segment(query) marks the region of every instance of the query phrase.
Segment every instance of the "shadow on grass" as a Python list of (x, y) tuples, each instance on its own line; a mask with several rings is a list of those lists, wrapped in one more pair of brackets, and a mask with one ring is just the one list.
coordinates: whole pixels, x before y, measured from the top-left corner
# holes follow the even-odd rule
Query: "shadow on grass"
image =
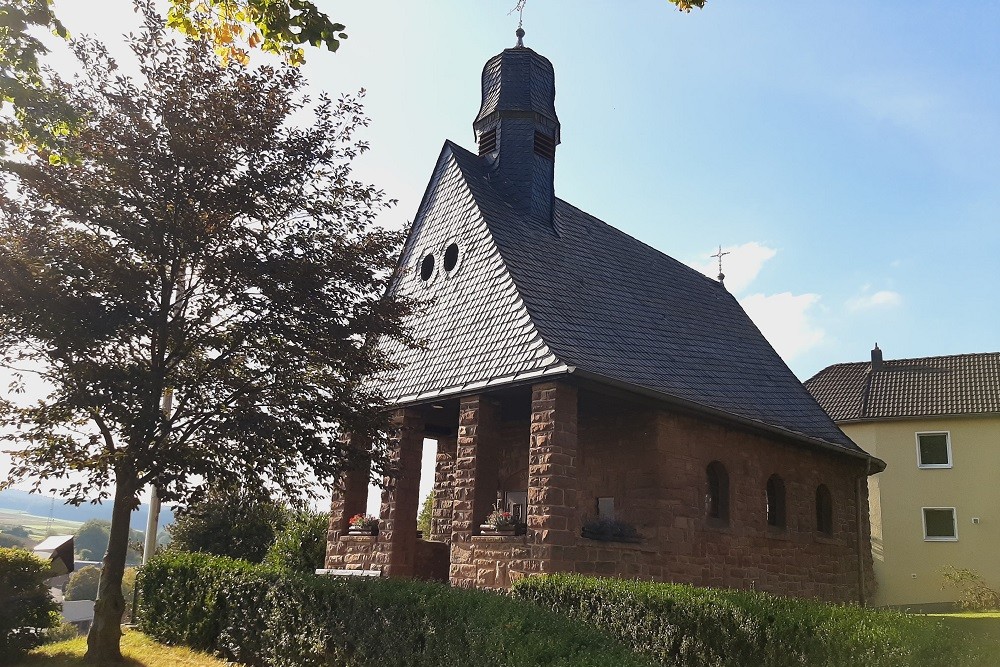
[(50, 652), (43, 655), (37, 654), (29, 655), (13, 666), (14, 667), (100, 667), (104, 665), (118, 667), (149, 667), (150, 663), (126, 657), (120, 662), (113, 662), (91, 663), (85, 662), (80, 652), (68, 649)]

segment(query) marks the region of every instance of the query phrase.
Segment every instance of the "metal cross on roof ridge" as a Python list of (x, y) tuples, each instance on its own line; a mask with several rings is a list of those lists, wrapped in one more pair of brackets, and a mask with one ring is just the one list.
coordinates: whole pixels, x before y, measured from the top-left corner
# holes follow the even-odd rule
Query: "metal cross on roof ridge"
[(720, 283), (724, 282), (725, 275), (722, 270), (722, 260), (723, 256), (727, 255), (732, 253), (729, 251), (723, 252), (720, 244), (717, 253), (710, 256), (710, 257), (718, 259), (719, 270), (718, 279)]

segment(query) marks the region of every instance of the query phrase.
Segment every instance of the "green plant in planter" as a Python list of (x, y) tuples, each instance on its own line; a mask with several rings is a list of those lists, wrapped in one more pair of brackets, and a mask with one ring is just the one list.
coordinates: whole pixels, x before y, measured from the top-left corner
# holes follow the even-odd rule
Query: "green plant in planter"
[(378, 517), (364, 514), (356, 514), (349, 519), (349, 527), (355, 530), (375, 533), (378, 529), (379, 521)]
[(515, 530), (518, 525), (512, 513), (497, 507), (487, 516), (484, 526), (496, 531)]

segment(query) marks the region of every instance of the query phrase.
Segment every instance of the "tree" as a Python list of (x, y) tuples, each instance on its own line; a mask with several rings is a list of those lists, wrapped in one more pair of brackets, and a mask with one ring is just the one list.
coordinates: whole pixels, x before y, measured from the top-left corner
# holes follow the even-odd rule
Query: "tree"
[(43, 630), (59, 624), (58, 607), (51, 597), (44, 581), (49, 575), (49, 564), (26, 550), (13, 548), (0, 548), (0, 598), (3, 602), (0, 606), (0, 664), (15, 660), (31, 648), (43, 642), (44, 638)]
[(67, 582), (64, 595), (66, 600), (95, 600), (97, 596), (100, 577), (100, 568), (95, 566), (85, 566), (74, 572), (69, 578)]
[(700, 9), (704, 8), (706, 0), (668, 0), (677, 6), (678, 10), (686, 12), (690, 12), (691, 9), (696, 7)]
[(307, 0), (276, 1), (272, 0), (171, 0), (166, 24), (189, 36), (209, 40), (214, 46), (217, 54), (226, 62), (231, 59), (246, 65), (250, 59), (248, 49), (259, 48), (265, 51), (281, 55), (292, 65), (304, 63), (304, 52), (300, 45), (309, 44), (316, 46), (324, 45), (331, 51), (337, 51), (341, 40), (347, 38), (344, 25), (331, 21), (327, 15), (319, 11), (314, 3)]
[(329, 514), (302, 510), (291, 513), (285, 527), (278, 535), (268, 551), (265, 562), (271, 565), (305, 573), (314, 573), (317, 568), (323, 568), (326, 554), (327, 534), (329, 526)]
[(74, 535), (74, 548), (77, 554), (88, 553), (100, 559), (107, 550), (110, 536), (111, 523), (105, 520), (91, 519), (82, 524)]
[[(102, 559), (108, 548), (110, 537), (111, 525), (109, 521), (98, 519), (90, 519), (83, 523), (74, 535), (74, 549), (79, 560), (98, 560)], [(142, 532), (130, 530), (129, 550), (126, 561), (131, 564), (137, 564), (141, 559), (140, 555), (133, 546), (142, 539)]]
[(45, 28), (66, 38), (69, 34), (51, 11), (51, 0), (6, 0), (0, 9), (0, 112), (9, 103), (13, 108), (13, 116), (0, 116), (0, 131), (6, 144), (22, 149), (33, 143), (47, 144), (50, 137), (67, 133), (75, 119), (73, 112), (56, 96), (51, 95), (42, 84), (38, 59), (48, 51), (39, 39), (31, 33), (32, 28)]
[(24, 546), (21, 540), (11, 535), (0, 533), (0, 548), (23, 548)]
[(417, 518), (417, 529), (423, 533), (424, 540), (431, 538), (433, 512), (434, 494), (432, 490), (425, 499)]
[(73, 45), (82, 70), (73, 84), (47, 73), (46, 85), (80, 112), (80, 130), (60, 138), (60, 148), (81, 157), (61, 166), (51, 165), (45, 147), (30, 147), (23, 158), (0, 161), (5, 182), (0, 191), (0, 364), (21, 374), (36, 373), (48, 384), (50, 394), (29, 407), (4, 399), (0, 416), (14, 427), (4, 438), (18, 446), (8, 481), (65, 479), (70, 470), (83, 476), (60, 491), (69, 502), (113, 498), (110, 540), (88, 645), (87, 660), (120, 660), (121, 585), (129, 538), (129, 517), (145, 484), (155, 484), (166, 502), (186, 502), (203, 494), (205, 485), (275, 490), (291, 498), (312, 493), (302, 470), (330, 483), (347, 467), (371, 459), (375, 475), (393, 474), (386, 456), (388, 422), (385, 400), (372, 378), (393, 368), (374, 338), (384, 337), (414, 344), (401, 323), (417, 304), (386, 289), (403, 235), (374, 227), (374, 217), (388, 205), (381, 191), (352, 179), (350, 161), (368, 147), (355, 136), (366, 121), (357, 98), (303, 100), (301, 74), (293, 68), (223, 68), (204, 42), (178, 46), (147, 3), (144, 30), (131, 42), (142, 76), (137, 82), (120, 74), (104, 46), (86, 39)]
[(209, 494), (176, 513), (174, 523), (168, 527), (172, 541), (170, 548), (183, 551), (201, 552), (241, 559), (256, 563), (262, 562), (277, 535), (285, 526), (285, 511), (283, 507), (269, 499), (242, 491), (223, 489), (213, 489)]

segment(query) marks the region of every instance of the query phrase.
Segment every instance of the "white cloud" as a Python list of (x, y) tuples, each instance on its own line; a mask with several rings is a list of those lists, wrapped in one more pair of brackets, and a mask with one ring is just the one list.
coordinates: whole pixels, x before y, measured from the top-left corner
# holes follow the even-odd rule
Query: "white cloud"
[(880, 308), (889, 308), (899, 306), (902, 302), (902, 298), (900, 294), (894, 291), (888, 290), (881, 290), (868, 295), (866, 287), (862, 294), (847, 301), (847, 306), (849, 310), (854, 311), (866, 310)]
[[(725, 276), (725, 284), (730, 293), (736, 294), (741, 292), (749, 286), (757, 276), (765, 263), (776, 255), (777, 251), (755, 241), (751, 241), (735, 247), (725, 247), (721, 250), (728, 254), (723, 257), (723, 272)], [(710, 277), (717, 278), (719, 271), (718, 260), (709, 256), (716, 253), (718, 249), (714, 249), (710, 252), (705, 252), (704, 256), (708, 259), (689, 262), (689, 265)]]
[(740, 300), (741, 305), (781, 357), (787, 362), (822, 343), (825, 338), (825, 331), (811, 320), (810, 309), (820, 301), (820, 295), (811, 293), (797, 295), (787, 292), (772, 295), (756, 294), (750, 295)]
[[(813, 321), (810, 309), (820, 301), (820, 295), (810, 293), (798, 295), (787, 292), (769, 295), (761, 293), (752, 294), (740, 299), (740, 304), (782, 358), (787, 362), (822, 343), (825, 339), (825, 331)], [(754, 240), (735, 247), (723, 248), (723, 252), (729, 252), (723, 258), (723, 271), (727, 290), (734, 295), (746, 290), (758, 276), (765, 263), (777, 255), (778, 251)], [(689, 262), (690, 266), (715, 279), (719, 271), (718, 260), (713, 258), (705, 261)], [(714, 250), (704, 255), (715, 254)]]

